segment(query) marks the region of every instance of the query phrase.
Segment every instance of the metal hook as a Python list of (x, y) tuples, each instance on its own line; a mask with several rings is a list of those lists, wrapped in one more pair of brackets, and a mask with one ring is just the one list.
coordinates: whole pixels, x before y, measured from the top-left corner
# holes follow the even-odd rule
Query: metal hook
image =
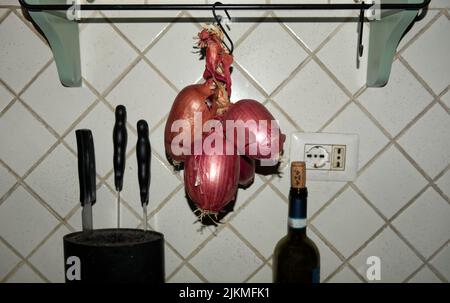
[[(230, 46), (229, 46), (223, 41), (222, 41), (226, 48), (228, 49), (230, 55), (231, 54), (232, 54), (234, 50), (234, 46), (233, 42), (225, 30), (221, 22), (221, 16), (217, 16), (216, 11), (216, 6), (219, 5), (224, 5), (220, 2), (215, 2), (212, 9), (213, 15), (218, 25), (224, 34), (230, 44)], [(225, 8), (224, 11), (230, 21), (231, 21), (231, 18), (227, 10)], [(227, 27), (230, 31), (230, 28), (227, 24)]]
[(362, 41), (363, 37), (363, 30), (365, 14), (365, 5), (364, 1), (362, 1), (360, 9), (359, 24), (358, 38), (357, 55), (357, 65), (359, 68), (360, 61), (360, 57), (362, 57), (364, 48)]

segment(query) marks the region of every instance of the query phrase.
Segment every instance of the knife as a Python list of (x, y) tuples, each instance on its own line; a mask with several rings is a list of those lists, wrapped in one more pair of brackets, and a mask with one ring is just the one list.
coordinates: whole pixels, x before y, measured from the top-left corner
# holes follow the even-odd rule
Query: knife
[(149, 200), (149, 191), (151, 175), (150, 171), (151, 157), (151, 148), (149, 138), (149, 131), (147, 122), (145, 120), (141, 120), (137, 122), (137, 128), (138, 136), (136, 148), (137, 162), (138, 172), (138, 176), (140, 191), (140, 198), (143, 209), (143, 221), (144, 231), (148, 230), (147, 229), (147, 207)]
[(80, 201), (83, 208), (82, 211), (82, 225), (83, 231), (89, 231), (93, 229), (92, 207), (96, 201), (96, 178), (95, 155), (92, 132), (87, 129), (76, 130), (77, 147), (78, 155), (78, 171), (79, 177)]
[(114, 150), (113, 155), (114, 177), (115, 186), (117, 193), (117, 228), (120, 228), (120, 193), (123, 187), (123, 182), (126, 159), (127, 135), (126, 123), (127, 117), (126, 107), (122, 105), (118, 105), (115, 110), (115, 123), (113, 131), (113, 140)]

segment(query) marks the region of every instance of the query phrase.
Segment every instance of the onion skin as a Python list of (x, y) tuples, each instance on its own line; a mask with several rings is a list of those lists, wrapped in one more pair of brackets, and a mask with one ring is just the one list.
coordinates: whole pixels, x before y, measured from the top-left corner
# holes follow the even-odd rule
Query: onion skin
[(236, 197), (239, 179), (239, 168), (240, 162), (237, 154), (229, 155), (222, 154), (218, 155), (208, 155), (204, 153), (201, 155), (195, 155), (187, 156), (184, 165), (185, 165), (184, 178), (185, 188), (188, 195), (200, 210), (203, 214), (217, 213)]
[(166, 154), (173, 160), (181, 162), (185, 159), (186, 155), (176, 155), (172, 152), (171, 145), (173, 140), (180, 132), (171, 132), (172, 123), (177, 120), (184, 119), (190, 124), (191, 144), (194, 140), (194, 116), (196, 112), (202, 112), (202, 124), (211, 119), (216, 115), (216, 107), (209, 108), (207, 101), (215, 92), (215, 83), (211, 80), (209, 80), (204, 83), (192, 85), (185, 87), (177, 96), (174, 101), (165, 126), (164, 138)]
[(223, 34), (218, 28), (210, 28), (206, 27), (198, 35), (199, 42), (198, 43), (198, 47), (205, 50), (206, 65), (203, 77), (205, 79), (213, 79), (225, 83), (227, 92), (230, 97), (231, 93), (231, 66), (233, 62), (233, 56), (229, 54), (222, 44)]
[(255, 174), (255, 160), (252, 159), (245, 156), (240, 156), (239, 158), (240, 164), (239, 181), (239, 185), (245, 188), (249, 186), (253, 183)]
[[(283, 151), (285, 136), (278, 127), (278, 122), (274, 133), (272, 133), (271, 125), (271, 121), (275, 121), (275, 119), (265, 106), (257, 101), (249, 99), (244, 99), (232, 104), (224, 115), (223, 123), (227, 123), (227, 121), (241, 121), (245, 123), (252, 122), (254, 126), (246, 126), (245, 129), (246, 134), (243, 146), (244, 150), (239, 150), (239, 152), (253, 159), (278, 161)], [(226, 135), (234, 134), (234, 143), (237, 148), (239, 148), (237, 130), (230, 129), (229, 126), (225, 126), (227, 129)], [(267, 127), (258, 127), (259, 121), (267, 121)], [(277, 147), (273, 144), (278, 144), (278, 152), (273, 153), (271, 150)], [(258, 149), (252, 150), (251, 146), (253, 146), (256, 145)]]

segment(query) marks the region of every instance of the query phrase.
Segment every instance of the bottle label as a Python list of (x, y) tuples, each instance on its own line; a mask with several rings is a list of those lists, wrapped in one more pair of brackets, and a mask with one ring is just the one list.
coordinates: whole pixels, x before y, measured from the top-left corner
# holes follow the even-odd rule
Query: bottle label
[(289, 217), (288, 220), (288, 225), (289, 227), (298, 229), (305, 228), (306, 226), (306, 218), (295, 218)]
[(312, 283), (320, 283), (320, 267), (316, 267), (318, 268), (313, 269), (312, 276)]

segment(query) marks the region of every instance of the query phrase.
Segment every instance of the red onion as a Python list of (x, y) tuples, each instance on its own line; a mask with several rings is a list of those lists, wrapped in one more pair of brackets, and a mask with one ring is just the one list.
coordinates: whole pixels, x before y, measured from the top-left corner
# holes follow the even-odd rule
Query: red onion
[[(234, 143), (241, 154), (244, 154), (249, 157), (255, 159), (266, 159), (274, 161), (278, 161), (282, 152), (285, 139), (285, 135), (281, 133), (277, 122), (270, 112), (260, 102), (251, 99), (241, 100), (232, 105), (224, 115), (224, 120), (226, 131), (227, 139), (232, 140), (234, 135)], [(239, 124), (239, 122), (244, 126), (241, 133), (233, 124), (230, 125), (233, 121)], [(245, 130), (245, 137), (242, 136)]]
[[(239, 160), (237, 154), (227, 155), (223, 153), (209, 155), (204, 153), (201, 155), (195, 155), (187, 156), (185, 163), (184, 181), (187, 194), (197, 206), (201, 212), (200, 216), (207, 214), (216, 214), (226, 206), (231, 201), (235, 198), (238, 186), (239, 172)], [(222, 141), (225, 147), (226, 141), (222, 135)]]
[(247, 187), (253, 182), (255, 174), (255, 161), (252, 159), (245, 156), (240, 156), (240, 166), (239, 181), (239, 185), (244, 186), (242, 187)]
[[(185, 154), (192, 154), (191, 146), (194, 139), (194, 117), (195, 113), (201, 113), (202, 117), (201, 126), (208, 120), (212, 119), (216, 113), (216, 109), (209, 106), (208, 100), (215, 92), (215, 85), (212, 80), (209, 80), (204, 83), (192, 85), (185, 87), (177, 96), (174, 101), (166, 123), (164, 136), (166, 153), (172, 160), (179, 161), (184, 161), (185, 157)], [(184, 120), (189, 124), (190, 132), (186, 131), (184, 136), (182, 136), (184, 155), (176, 154), (172, 148), (173, 139), (179, 135), (181, 135), (182, 129), (176, 129), (173, 133), (171, 130), (173, 123), (178, 120)], [(187, 144), (189, 139), (191, 144)], [(186, 136), (190, 134), (190, 138)]]

